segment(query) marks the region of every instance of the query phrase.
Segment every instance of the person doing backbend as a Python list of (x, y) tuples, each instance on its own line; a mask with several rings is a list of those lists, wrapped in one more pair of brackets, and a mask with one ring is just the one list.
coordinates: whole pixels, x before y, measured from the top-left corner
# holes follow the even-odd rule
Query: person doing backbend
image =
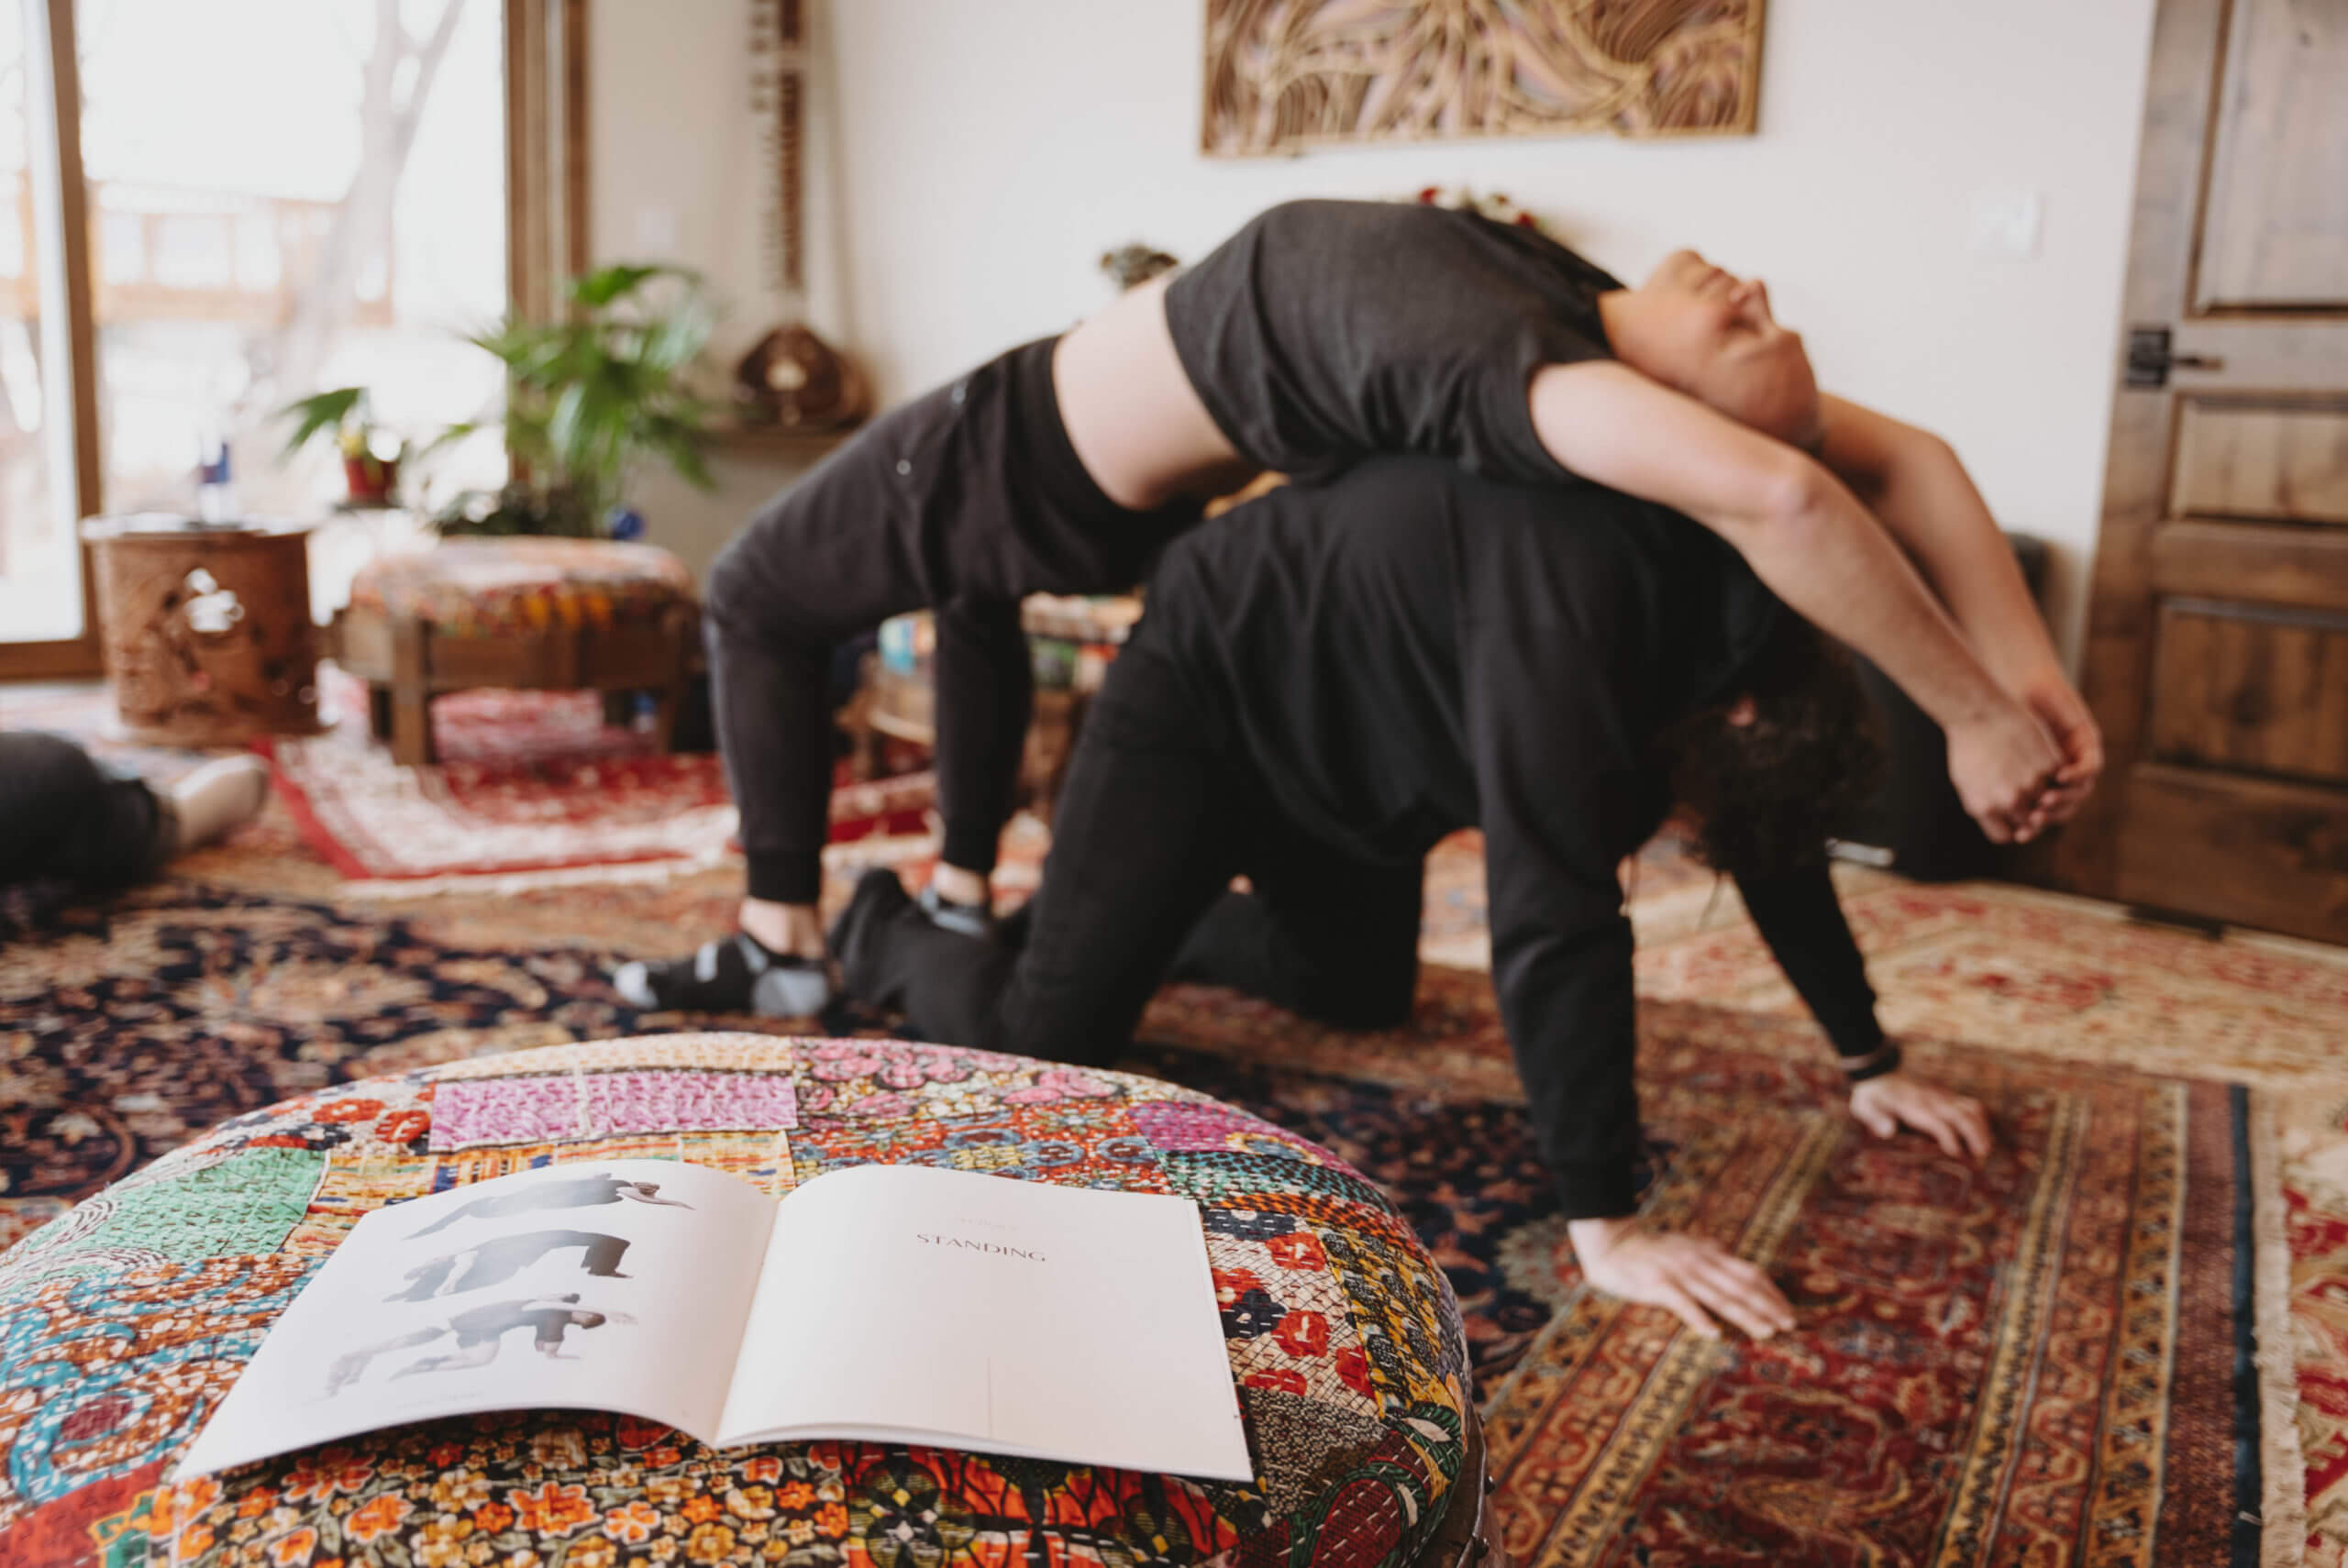
[(972, 939), (925, 919), (891, 870), (868, 871), (831, 935), (849, 994), (903, 1015), (914, 1037), (1088, 1065), (1113, 1065), (1163, 978), (1224, 984), (1340, 1029), (1391, 1029), (1413, 1009), (1426, 853), (1449, 832), (1482, 830), (1494, 995), (1524, 1092), (1526, 1119), (1586, 1275), (1615, 1294), (1671, 1308), (1701, 1332), (1725, 1320), (1762, 1336), (1795, 1321), (1785, 1297), (1759, 1268), (1707, 1241), (1641, 1221), (1634, 951), (1619, 867), (1675, 809), (1687, 814), (1703, 858), (1733, 877), (1764, 940), (1838, 1055), (1853, 1117), (1878, 1137), (1913, 1127), (1955, 1157), (1983, 1157), (1992, 1142), (1985, 1108), (1908, 1066), (1877, 1021), (1875, 996), (1829, 878), (1824, 836), (1869, 787), (1868, 704), (1847, 657), (1769, 593), (1732, 549), (1686, 518), (1608, 491), (1583, 489), (1561, 519), (1552, 490), (1493, 484), (1429, 458), (1384, 458), (1355, 468), (1327, 487), (1284, 487), (1207, 524), (1166, 552), (1139, 625), (1111, 669), (1077, 742), (1036, 898), (989, 936)]
[(1965, 805), (1994, 841), (2026, 840), (2074, 812), (2101, 768), (2100, 737), (2061, 666), (2009, 550), (1956, 457), (1938, 437), (1819, 391), (1800, 337), (1774, 320), (1764, 286), (1677, 250), (1634, 289), (1552, 239), (1468, 212), (1401, 204), (1300, 201), (1265, 212), (1191, 269), (1134, 289), (1066, 335), (1026, 344), (884, 415), (752, 519), (713, 566), (705, 606), (717, 729), (741, 823), (748, 885), (737, 933), (676, 960), (622, 964), (615, 984), (637, 1007), (808, 1014), (829, 998), (824, 931), (816, 910), (833, 758), (824, 668), (831, 646), (898, 613), (933, 608), (942, 853), (924, 905), (949, 929), (983, 930), (998, 835), (1009, 814), (1032, 693), (1017, 602), (1027, 593), (1121, 591), (1217, 497), (1271, 469), (1312, 483), (1383, 452), (1436, 455), (1504, 483), (1601, 486), (1680, 511), (1729, 542), (1786, 604), (1873, 660), (1947, 731), (1951, 777)]

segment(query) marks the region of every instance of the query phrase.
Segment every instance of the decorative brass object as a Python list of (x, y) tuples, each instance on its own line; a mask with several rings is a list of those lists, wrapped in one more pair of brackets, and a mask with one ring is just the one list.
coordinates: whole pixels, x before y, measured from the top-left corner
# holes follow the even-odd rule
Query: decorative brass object
[(779, 425), (787, 429), (813, 432), (840, 428), (858, 422), (869, 411), (869, 386), (852, 361), (836, 352), (803, 325), (787, 324), (770, 330), (740, 361), (736, 375), (737, 414), (744, 425)]

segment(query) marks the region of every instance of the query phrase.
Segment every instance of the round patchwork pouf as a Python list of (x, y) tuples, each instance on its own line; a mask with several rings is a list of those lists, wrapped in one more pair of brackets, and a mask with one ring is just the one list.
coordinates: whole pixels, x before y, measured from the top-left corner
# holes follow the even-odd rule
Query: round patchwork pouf
[[(1014, 1568), (1077, 1563), (1381, 1568), (1464, 1562), (1480, 1552), (1481, 1462), (1458, 1312), (1445, 1277), (1378, 1189), (1329, 1152), (1209, 1097), (1143, 1077), (929, 1045), (709, 1033), (526, 1051), (341, 1086), (238, 1119), (149, 1165), (0, 1255), (0, 1562), (10, 1564), (400, 1564), (597, 1568), (637, 1562)], [(382, 1205), (547, 1163), (625, 1157), (686, 1159), (778, 1194), (827, 1169), (865, 1163), (923, 1163), (1046, 1182), (1177, 1194), (1198, 1202), (1257, 1477), (1245, 1485), (923, 1449), (823, 1441), (720, 1452), (643, 1419), (562, 1410), (412, 1425), (174, 1486), (163, 1479), (271, 1323), (360, 1215)]]

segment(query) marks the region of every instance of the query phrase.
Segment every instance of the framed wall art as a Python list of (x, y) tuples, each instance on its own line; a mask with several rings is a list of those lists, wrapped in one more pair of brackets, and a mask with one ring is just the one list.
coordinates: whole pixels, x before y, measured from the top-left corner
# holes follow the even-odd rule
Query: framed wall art
[(1764, 0), (1207, 0), (1202, 145), (1209, 156), (1242, 157), (1290, 152), (1323, 145), (1610, 132), (1634, 137), (1749, 134), (1755, 129)]

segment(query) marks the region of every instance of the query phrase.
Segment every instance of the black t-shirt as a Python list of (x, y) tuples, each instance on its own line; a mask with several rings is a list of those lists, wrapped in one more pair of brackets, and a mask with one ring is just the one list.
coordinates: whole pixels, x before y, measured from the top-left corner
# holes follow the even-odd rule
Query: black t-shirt
[(1479, 475), (1521, 483), (1555, 483), (1570, 476), (1543, 448), (1530, 419), (1526, 388), (1539, 365), (1611, 358), (1596, 299), (1623, 285), (1602, 270), (1530, 228), (1496, 223), (1471, 212), (1394, 202), (1295, 201), (1268, 210), (1174, 281), (1165, 299), (1169, 332), (1189, 380), (1224, 435), (1247, 459), (1307, 482), (1318, 482), (1376, 453), (1416, 453), (1450, 458)]
[[(1631, 943), (1617, 867), (1657, 828), (1671, 802), (1652, 742), (1673, 718), (1734, 695), (1744, 668), (1785, 610), (1719, 537), (1676, 513), (1596, 487), (1503, 487), (1426, 458), (1366, 463), (1324, 487), (1285, 487), (1206, 525), (1169, 546), (1152, 581), (1148, 612), (1128, 654), (1167, 658), (1225, 746), (1255, 772), (1295, 829), (1368, 862), (1414, 863), (1446, 832), (1475, 824), (1485, 832), (1494, 986), (1531, 1105), (1534, 1130), (1570, 1217), (1629, 1212), (1636, 1138)], [(1769, 944), (1841, 1053), (1861, 1056), (1883, 1043), (1863, 966), (1823, 869), (1739, 884)]]

